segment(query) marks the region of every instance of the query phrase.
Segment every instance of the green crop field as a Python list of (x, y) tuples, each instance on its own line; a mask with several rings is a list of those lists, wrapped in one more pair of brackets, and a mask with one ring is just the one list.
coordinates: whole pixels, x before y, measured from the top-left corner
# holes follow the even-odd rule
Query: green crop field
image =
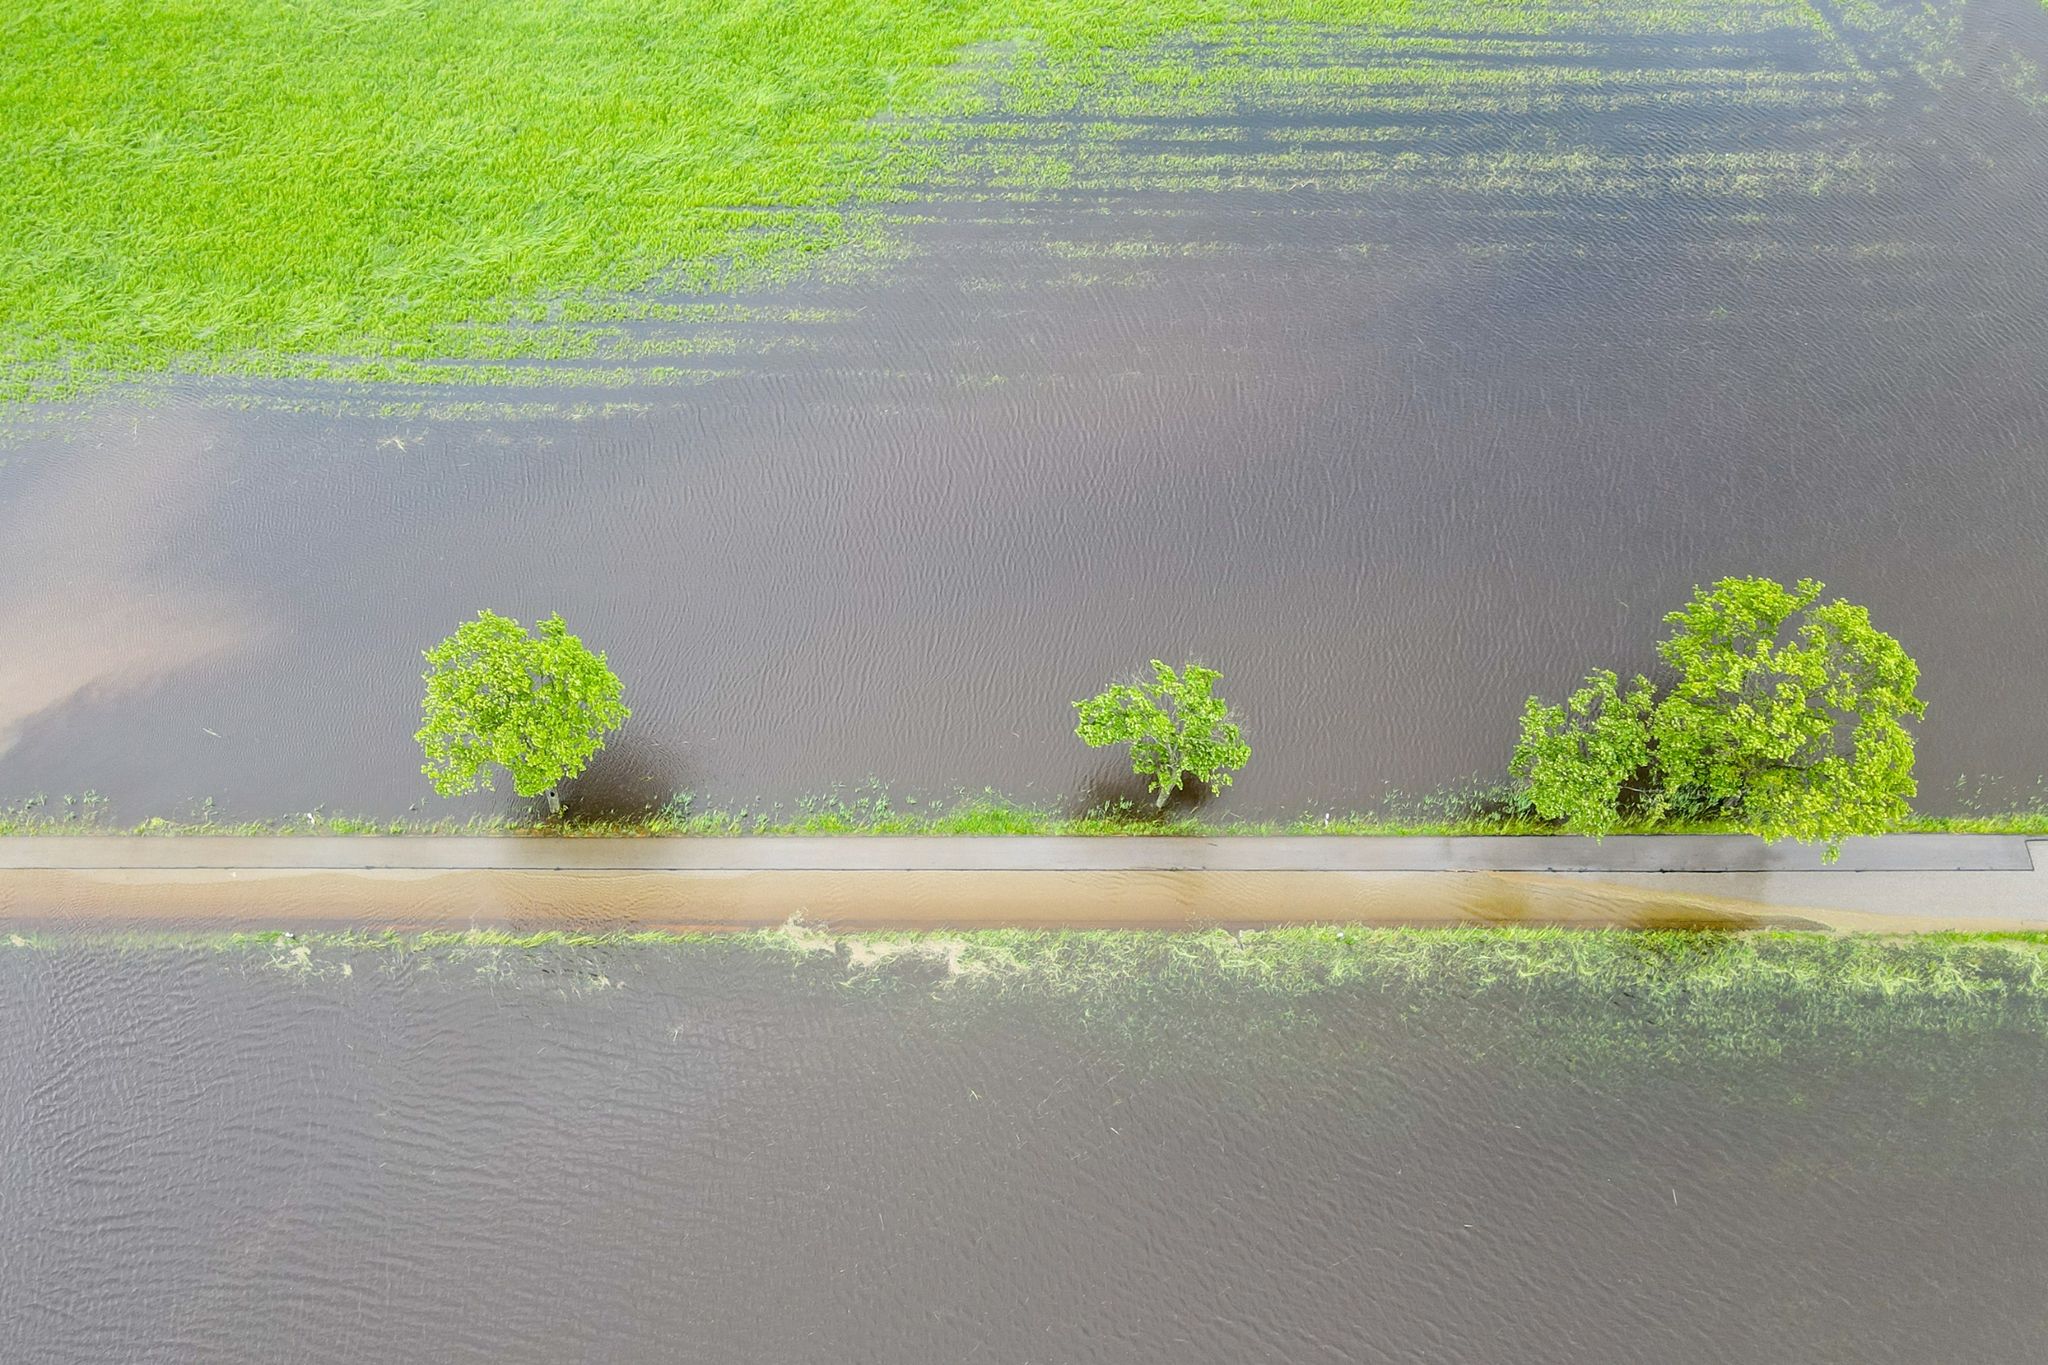
[[(1377, 150), (1369, 134), (1300, 126), (1254, 165), (1185, 127), (1176, 153), (1130, 154), (1131, 120), (1208, 119), (1261, 105), (1360, 113), (1489, 108), (1535, 119), (1615, 100), (1789, 102), (1825, 118), (1882, 95), (1867, 58), (1926, 65), (1946, 42), (1947, 8), (1906, 17), (1853, 4), (1829, 14), (1778, 0), (1132, 0), (1109, 7), (1072, 0), (335, 0), (317, 6), (276, 0), (28, 0), (0, 20), (0, 404), (71, 394), (115, 378), (178, 371), (479, 382), (548, 379), (547, 362), (648, 358), (606, 354), (605, 310), (626, 292), (784, 273), (825, 248), (885, 231), (863, 207), (900, 203), (949, 180), (998, 197), (1137, 184), (1164, 191), (1319, 184), (1355, 192), (1449, 183), (1535, 196), (1692, 186), (1739, 192), (1797, 183), (1849, 188), (1878, 171), (1828, 156), (1687, 151), (1655, 165), (1589, 147), (1530, 145), (1451, 157)], [(1689, 69), (1617, 78), (1603, 35), (1677, 38)], [(1820, 69), (1785, 74), (1756, 66), (1744, 35), (1791, 32), (1812, 48)], [(583, 366), (557, 376), (597, 388), (699, 371)], [(658, 344), (691, 361), (717, 348), (688, 338)]]
[(176, 3), (52, 0), (13, 10), (0, 35), (0, 363), (7, 397), (76, 380), (80, 372), (140, 373), (199, 358), (414, 354), (445, 325), (517, 319), (563, 293), (634, 286), (680, 264), (783, 253), (834, 240), (836, 223), (818, 213), (878, 187), (888, 142), (871, 123), (930, 103), (938, 75), (965, 45), (1028, 31), (1051, 52), (1085, 41), (1112, 14), (1110, 37), (1137, 37), (1236, 9), (1307, 10), (1361, 18), (1396, 7), (1385, 0), (1307, 0), (1301, 5), (1149, 1), (1107, 9), (1078, 3), (917, 3), (913, 0), (468, 0), (464, 3), (347, 0), (315, 6), (266, 0)]

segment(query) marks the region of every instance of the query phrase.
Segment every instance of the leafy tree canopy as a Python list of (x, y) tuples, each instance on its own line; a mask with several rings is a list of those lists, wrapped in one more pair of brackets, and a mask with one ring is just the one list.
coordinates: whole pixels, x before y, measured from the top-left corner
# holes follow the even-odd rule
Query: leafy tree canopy
[(517, 621), (486, 611), (425, 653), (423, 724), (416, 737), (427, 760), (422, 770), (443, 797), (492, 788), (492, 766), (509, 771), (517, 794), (528, 797), (550, 793), (561, 782), (577, 775), (603, 746), (603, 738), (629, 718), (621, 684), (601, 653), (594, 653), (555, 615), (538, 623), (536, 637)]
[(1247, 763), (1251, 751), (1229, 714), (1226, 702), (1212, 693), (1220, 672), (1190, 662), (1179, 673), (1159, 660), (1152, 660), (1153, 681), (1114, 685), (1095, 697), (1073, 703), (1079, 715), (1076, 735), (1092, 747), (1130, 744), (1133, 773), (1148, 777), (1159, 808), (1191, 777), (1216, 789), (1232, 784), (1232, 772)]
[(1690, 603), (1664, 618), (1675, 630), (1657, 649), (1676, 679), (1660, 699), (1649, 680), (1639, 676), (1624, 687), (1613, 672), (1596, 672), (1560, 706), (1529, 698), (1512, 766), (1525, 808), (1578, 832), (1605, 833), (1625, 818), (1723, 817), (1768, 840), (1786, 837), (1825, 844), (1831, 859), (1846, 835), (1881, 832), (1905, 816), (1915, 791), (1913, 737), (1902, 722), (1926, 713), (1916, 691), (1919, 669), (1897, 640), (1872, 626), (1866, 609), (1842, 600), (1821, 603), (1823, 584), (1806, 578), (1790, 589), (1768, 578), (1728, 578), (1696, 591)]

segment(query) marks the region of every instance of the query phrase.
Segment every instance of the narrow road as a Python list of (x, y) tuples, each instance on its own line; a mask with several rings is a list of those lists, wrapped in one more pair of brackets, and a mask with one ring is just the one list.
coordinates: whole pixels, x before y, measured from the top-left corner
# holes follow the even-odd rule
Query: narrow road
[(765, 837), (743, 838), (77, 836), (0, 838), (0, 926), (81, 928), (448, 927), (631, 929), (741, 928), (780, 924), (795, 916), (839, 928), (1252, 926), (1309, 922), (1791, 926), (1904, 931), (1931, 928), (2048, 930), (2048, 843), (2018, 836), (1900, 835), (1849, 841), (1831, 866), (1814, 849), (1732, 836), (1518, 837)]

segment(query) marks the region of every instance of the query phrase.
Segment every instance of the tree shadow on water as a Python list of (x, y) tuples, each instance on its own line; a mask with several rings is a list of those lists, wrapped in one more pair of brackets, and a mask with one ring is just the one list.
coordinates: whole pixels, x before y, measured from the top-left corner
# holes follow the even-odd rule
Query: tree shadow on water
[(1138, 828), (1173, 824), (1199, 815), (1216, 793), (1206, 785), (1191, 777), (1160, 806), (1145, 777), (1131, 772), (1128, 768), (1105, 767), (1085, 777), (1068, 810), (1073, 817), (1111, 818)]
[(680, 755), (667, 745), (630, 732), (617, 737), (595, 756), (582, 774), (564, 784), (561, 793), (564, 809), (560, 822), (566, 825), (630, 823), (655, 815), (685, 788), (685, 765)]

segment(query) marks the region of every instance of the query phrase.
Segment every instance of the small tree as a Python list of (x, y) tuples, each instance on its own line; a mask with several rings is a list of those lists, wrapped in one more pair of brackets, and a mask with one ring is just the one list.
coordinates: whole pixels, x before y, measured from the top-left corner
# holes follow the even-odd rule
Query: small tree
[(1154, 681), (1114, 685), (1096, 697), (1072, 703), (1079, 714), (1076, 735), (1093, 748), (1129, 743), (1134, 774), (1148, 777), (1160, 809), (1190, 776), (1216, 789), (1232, 784), (1232, 771), (1246, 764), (1251, 753), (1223, 700), (1212, 693), (1220, 672), (1190, 662), (1180, 674), (1159, 660), (1153, 660)]
[(592, 653), (556, 614), (538, 623), (537, 638), (518, 622), (486, 611), (425, 653), (423, 724), (416, 737), (427, 760), (422, 770), (441, 796), (493, 789), (491, 765), (507, 769), (520, 797), (547, 796), (551, 813), (560, 813), (558, 784), (577, 775), (603, 746), (604, 735), (619, 728), (631, 714), (622, 701), (622, 686), (601, 653)]
[(1524, 807), (1578, 831), (1604, 834), (1627, 813), (1654, 818), (1670, 813), (1724, 817), (1768, 840), (1788, 837), (1824, 844), (1831, 861), (1847, 835), (1882, 831), (1910, 813), (1914, 742), (1903, 722), (1926, 713), (1916, 693), (1918, 667), (1896, 639), (1872, 627), (1866, 609), (1842, 600), (1821, 604), (1822, 584), (1809, 579), (1790, 589), (1766, 578), (1725, 578), (1664, 619), (1677, 630), (1657, 648), (1677, 680), (1661, 700), (1641, 676), (1623, 693), (1613, 672), (1596, 673), (1561, 707), (1529, 698), (1511, 770), (1521, 781)]
[(1625, 808), (1638, 815), (1661, 813), (1661, 794), (1637, 781), (1650, 768), (1653, 695), (1650, 683), (1639, 675), (1624, 693), (1615, 672), (1597, 671), (1561, 705), (1548, 705), (1533, 697), (1527, 700), (1520, 739), (1509, 769), (1522, 782), (1521, 803), (1545, 819), (1557, 821), (1575, 832), (1602, 835), (1614, 828)]

